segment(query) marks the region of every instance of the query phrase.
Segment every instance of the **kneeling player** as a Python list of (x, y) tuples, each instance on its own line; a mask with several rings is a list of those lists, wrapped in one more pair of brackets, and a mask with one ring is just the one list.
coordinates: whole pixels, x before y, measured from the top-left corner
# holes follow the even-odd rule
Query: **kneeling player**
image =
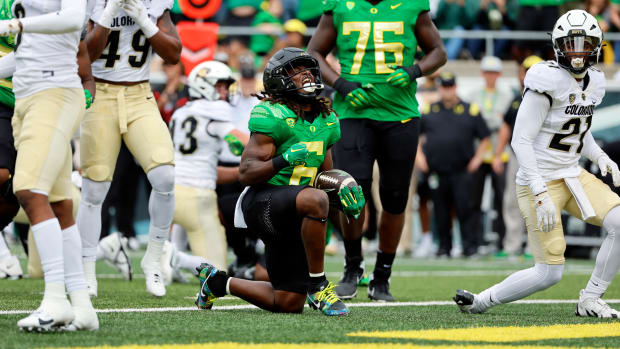
[(542, 62), (531, 67), (526, 76), (524, 97), (519, 109), (511, 143), (520, 165), (516, 180), (518, 203), (527, 226), (529, 243), (536, 262), (534, 267), (514, 273), (503, 281), (476, 295), (460, 289), (454, 299), (463, 312), (481, 313), (496, 305), (515, 301), (552, 286), (561, 279), (564, 266), (564, 253), (566, 246), (559, 217), (563, 209), (589, 223), (604, 227), (609, 232), (601, 246), (591, 278), (585, 289), (581, 290), (575, 315), (611, 318), (620, 318), (620, 312), (613, 309), (600, 298), (608, 287), (620, 265), (620, 219), (620, 198), (605, 184), (577, 164), (582, 154), (599, 166), (603, 175), (610, 171), (615, 186), (620, 186), (620, 170), (595, 142), (590, 130), (594, 106), (600, 104), (604, 95), (605, 78), (602, 72), (589, 66), (597, 60), (601, 47), (602, 32), (595, 18), (583, 10), (572, 10), (559, 18), (554, 27), (552, 39), (557, 61)]
[[(327, 193), (307, 185), (312, 183), (318, 171), (332, 169), (331, 146), (340, 139), (339, 121), (327, 102), (317, 97), (322, 88), (318, 62), (302, 50), (295, 48), (286, 48), (277, 52), (268, 62), (263, 77), (265, 92), (260, 97), (263, 101), (253, 109), (249, 125), (252, 134), (242, 157), (240, 168), (240, 181), (251, 186), (244, 191), (237, 204), (236, 225), (242, 227), (246, 221), (249, 228), (257, 232), (265, 244), (266, 261), (270, 282), (252, 281), (232, 278), (207, 263), (200, 266), (201, 289), (196, 303), (201, 308), (210, 308), (215, 298), (230, 293), (264, 309), (275, 312), (302, 312), (306, 298), (311, 306), (321, 309), (325, 315), (347, 315), (349, 310), (334, 292), (335, 286), (327, 281), (323, 270), (326, 229), (329, 207)], [(357, 217), (365, 203), (360, 191), (355, 191), (357, 202), (344, 212)]]

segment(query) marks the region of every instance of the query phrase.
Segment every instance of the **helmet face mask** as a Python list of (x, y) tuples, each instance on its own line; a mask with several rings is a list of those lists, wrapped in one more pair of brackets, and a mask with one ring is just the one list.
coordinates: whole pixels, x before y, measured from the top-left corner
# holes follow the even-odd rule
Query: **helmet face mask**
[(560, 17), (556, 23), (552, 35), (552, 42), (558, 64), (563, 68), (569, 70), (570, 73), (577, 78), (583, 78), (588, 67), (597, 63), (601, 48), (602, 38), (602, 32), (597, 21), (593, 16), (582, 10), (572, 10)]
[(288, 97), (301, 102), (308, 102), (314, 100), (324, 88), (322, 82), (318, 61), (300, 49), (296, 48), (284, 48), (276, 53), (268, 62), (263, 75), (263, 84), (265, 88), (265, 92), (271, 95)]

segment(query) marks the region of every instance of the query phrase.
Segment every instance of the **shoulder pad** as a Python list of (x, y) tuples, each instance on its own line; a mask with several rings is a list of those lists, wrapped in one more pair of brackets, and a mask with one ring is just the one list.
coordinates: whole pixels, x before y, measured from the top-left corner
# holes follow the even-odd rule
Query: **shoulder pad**
[(472, 117), (476, 117), (480, 113), (480, 109), (478, 105), (475, 103), (471, 103), (469, 107), (469, 113)]
[(154, 17), (156, 19), (160, 18), (164, 13), (167, 10), (173, 9), (172, 8), (174, 4), (174, 0), (152, 0), (148, 9), (148, 13)]
[(557, 89), (556, 80), (558, 75), (562, 73), (561, 69), (556, 62), (550, 61), (543, 61), (545, 62), (540, 62), (531, 67), (527, 72), (525, 77), (524, 84), (526, 88), (541, 93), (546, 93), (550, 95), (553, 95), (554, 90)]
[(222, 101), (216, 101), (198, 100), (193, 102), (189, 107), (192, 111), (197, 116), (217, 121), (232, 121), (232, 116), (233, 110), (229, 103)]
[(589, 84), (591, 87), (592, 95), (591, 95), (594, 99), (594, 103), (597, 105), (601, 103), (605, 95), (606, 81), (605, 77), (603, 72), (591, 66), (588, 70), (588, 75), (590, 76), (590, 80)]
[(276, 103), (266, 102), (262, 102), (257, 105), (253, 108), (258, 112), (264, 114), (267, 116), (273, 117), (277, 119), (285, 119), (289, 117), (297, 117), (293, 114), (287, 109), (281, 105)]
[(334, 10), (337, 6), (339, 2), (339, 0), (323, 0), (322, 3), (323, 8), (323, 12), (329, 12)]

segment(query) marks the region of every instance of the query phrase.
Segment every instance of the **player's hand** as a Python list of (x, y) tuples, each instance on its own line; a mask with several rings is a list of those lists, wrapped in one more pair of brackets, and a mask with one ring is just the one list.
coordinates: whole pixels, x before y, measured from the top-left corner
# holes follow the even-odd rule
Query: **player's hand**
[(110, 29), (112, 22), (114, 18), (118, 13), (124, 2), (124, 0), (106, 0), (106, 4), (103, 12), (97, 23), (102, 26)]
[(283, 154), (283, 158), (292, 166), (305, 165), (307, 157), (308, 157), (309, 153), (306, 145), (302, 143), (295, 143)]
[(88, 110), (91, 106), (94, 99), (89, 90), (88, 89), (84, 89), (86, 110), (87, 108)]
[(0, 36), (7, 36), (18, 33), (21, 31), (21, 27), (18, 19), (12, 19), (8, 20), (0, 20)]
[(386, 81), (389, 85), (397, 87), (407, 87), (411, 82), (416, 80), (418, 77), (422, 76), (419, 66), (415, 65), (411, 67), (407, 67), (394, 65), (389, 65), (388, 68), (395, 70), (387, 77)]
[(229, 147), (229, 149), (233, 155), (237, 156), (241, 155), (244, 149), (244, 146), (242, 142), (235, 136), (231, 134), (227, 134), (224, 138), (224, 139), (227, 143)]
[(544, 232), (550, 232), (554, 228), (556, 221), (556, 208), (551, 199), (547, 191), (535, 195), (535, 201), (537, 220), (537, 227)]
[(504, 169), (504, 164), (501, 158), (501, 156), (495, 156), (492, 163), (492, 168), (495, 173), (499, 175), (503, 173)]
[(613, 183), (615, 187), (620, 187), (620, 171), (616, 163), (610, 159), (608, 155), (604, 154), (604, 155), (600, 156), (597, 162), (600, 170), (601, 175), (604, 177), (607, 175), (608, 171), (611, 172)]
[(358, 219), (365, 205), (365, 200), (361, 186), (352, 187), (348, 187), (348, 186), (341, 189), (338, 193), (343, 209), (344, 213), (351, 216), (356, 219)]
[(353, 82), (346, 80), (342, 78), (338, 78), (334, 84), (334, 89), (345, 98), (345, 102), (355, 108), (361, 108), (366, 106), (370, 104), (370, 100), (366, 91), (375, 87), (369, 83), (363, 85), (358, 82)]
[(124, 0), (123, 10), (135, 21), (142, 30), (146, 38), (150, 38), (158, 32), (158, 27), (153, 23), (149, 17), (148, 11), (145, 5), (143, 0)]

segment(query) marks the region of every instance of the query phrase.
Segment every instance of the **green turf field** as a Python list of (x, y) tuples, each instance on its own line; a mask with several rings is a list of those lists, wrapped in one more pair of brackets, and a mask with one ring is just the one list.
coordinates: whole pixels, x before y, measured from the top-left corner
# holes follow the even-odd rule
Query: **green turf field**
[[(465, 288), (476, 292), (500, 280), (512, 271), (531, 266), (531, 262), (511, 262), (488, 259), (476, 260), (420, 260), (397, 257), (392, 280), (392, 293), (400, 303), (388, 305), (369, 303), (364, 288), (360, 288), (357, 298), (351, 304), (349, 317), (330, 318), (308, 308), (300, 315), (273, 314), (248, 306), (245, 302), (230, 296), (217, 300), (212, 311), (194, 310), (194, 296), (198, 289), (198, 280), (192, 277), (190, 285), (174, 284), (168, 287), (165, 298), (157, 299), (146, 294), (139, 264), (140, 252), (132, 256), (136, 277), (131, 283), (118, 278), (114, 271), (103, 262), (98, 263), (99, 283), (99, 297), (94, 300), (94, 306), (101, 311), (99, 315), (101, 329), (96, 332), (38, 334), (18, 332), (15, 322), (27, 314), (19, 312), (35, 309), (39, 304), (43, 289), (43, 280), (0, 280), (0, 348), (123, 346), (127, 348), (311, 348), (442, 348), (446, 347), (503, 348), (620, 347), (620, 321), (579, 318), (574, 315), (575, 302), (579, 291), (587, 282), (594, 261), (568, 260), (563, 280), (555, 287), (527, 298), (528, 303), (499, 306), (482, 315), (461, 314), (450, 300), (457, 288)], [(328, 279), (336, 282), (342, 269), (342, 257), (327, 257)], [(620, 281), (616, 280), (605, 296), (615, 308), (620, 307)], [(368, 269), (372, 270), (372, 259), (367, 258)]]

